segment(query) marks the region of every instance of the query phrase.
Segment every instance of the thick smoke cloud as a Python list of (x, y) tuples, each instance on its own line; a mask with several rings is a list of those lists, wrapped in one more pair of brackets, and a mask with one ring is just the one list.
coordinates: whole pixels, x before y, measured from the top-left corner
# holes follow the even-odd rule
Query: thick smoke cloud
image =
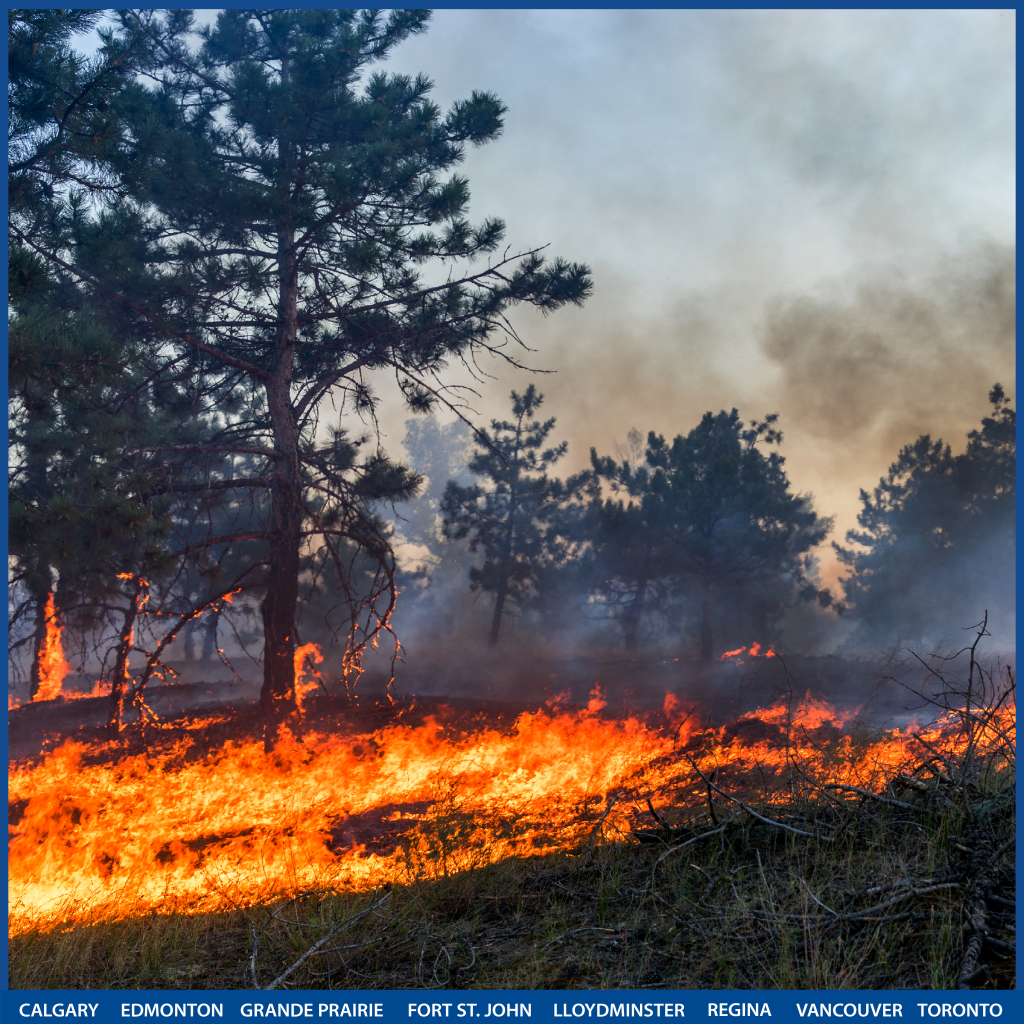
[[(515, 326), (536, 353), (523, 355), (528, 366), (554, 373), (538, 378), (491, 362), (471, 404), (481, 423), (504, 412), (509, 390), (535, 381), (570, 448), (566, 470), (584, 467), (590, 445), (609, 454), (632, 427), (673, 435), (693, 428), (703, 411), (737, 407), (745, 418), (780, 412), (790, 476), (836, 524), (838, 538), (855, 523), (858, 488), (873, 486), (902, 446), (924, 431), (959, 444), (985, 411), (987, 389), (999, 379), (1013, 395), (1014, 40), (1012, 11), (458, 12), (438, 12), (431, 32), (401, 48), (395, 68), (432, 75), (441, 104), (483, 88), (494, 90), (509, 107), (504, 138), (470, 154), (465, 166), (477, 214), (505, 217), (513, 247), (550, 243), (550, 252), (593, 264), (596, 292), (586, 307), (549, 317), (517, 316)], [(406, 415), (397, 405), (383, 414), (388, 445), (399, 445)], [(825, 549), (822, 572), (834, 584), (838, 568)]]
[(824, 444), (846, 446), (852, 436), (865, 435), (891, 451), (921, 433), (940, 433), (955, 444), (985, 408), (980, 400), (996, 378), (1014, 374), (1012, 361), (1015, 327), (1015, 269), (1012, 249), (990, 246), (950, 261), (932, 278), (916, 282), (895, 268), (886, 274), (875, 272), (851, 289), (833, 288), (813, 297), (779, 298), (769, 304), (763, 334), (763, 351), (782, 372), (775, 392), (792, 426), (814, 435)]

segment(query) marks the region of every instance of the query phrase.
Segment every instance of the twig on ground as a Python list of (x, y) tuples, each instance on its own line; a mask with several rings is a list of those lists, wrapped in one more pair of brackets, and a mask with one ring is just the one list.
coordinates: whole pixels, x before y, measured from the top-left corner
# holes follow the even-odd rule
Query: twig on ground
[(808, 895), (820, 906), (833, 916), (839, 916), (836, 911), (833, 910), (816, 897), (805, 880), (801, 877), (797, 875), (796, 878), (803, 886)]
[(727, 799), (741, 807), (745, 811), (762, 822), (795, 834), (828, 842), (833, 842), (832, 837), (818, 835), (794, 828), (783, 823), (767, 818), (755, 811), (743, 802), (711, 782), (703, 773), (690, 756), (684, 752), (684, 755), (694, 769), (706, 784)]
[(657, 867), (669, 856), (699, 841), (723, 833), (736, 816), (734, 815), (728, 819), (718, 828), (712, 831), (703, 833), (671, 848), (659, 857), (652, 867), (651, 876), (651, 882), (652, 884)]
[[(319, 940), (312, 946), (288, 968), (268, 985), (263, 989), (268, 991), (274, 989), (280, 984), (308, 959), (320, 950), (323, 945), (336, 934), (344, 928), (356, 922), (387, 902), (391, 897), (391, 893), (389, 892), (362, 911), (336, 924)], [(255, 981), (255, 941), (252, 963), (253, 977)]]
[(609, 796), (607, 805), (591, 833), (588, 845), (587, 852), (584, 862), (584, 866), (588, 865), (592, 857), (597, 835), (601, 827), (616, 803), (623, 794), (619, 792), (615, 792)]

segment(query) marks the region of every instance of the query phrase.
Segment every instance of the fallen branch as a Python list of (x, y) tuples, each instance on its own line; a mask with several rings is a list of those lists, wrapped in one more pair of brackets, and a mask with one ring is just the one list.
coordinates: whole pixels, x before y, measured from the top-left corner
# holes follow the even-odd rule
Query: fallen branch
[(616, 803), (622, 794), (619, 792), (615, 792), (609, 797), (607, 805), (591, 833), (584, 865), (585, 866), (589, 863), (592, 857), (597, 835), (601, 827)]
[(651, 882), (653, 883), (655, 872), (660, 863), (670, 855), (679, 851), (699, 841), (722, 833), (734, 819), (735, 815), (733, 815), (722, 824), (719, 828), (709, 832), (703, 833), (671, 848), (660, 856), (652, 867), (651, 878)]
[(959, 888), (960, 882), (949, 882), (929, 886), (919, 889), (913, 889), (893, 897), (882, 903), (864, 910), (848, 914), (838, 915), (837, 920), (854, 920), (876, 913), (908, 898), (916, 896), (922, 896), (935, 891)]
[[(705, 780), (706, 784), (707, 801), (712, 823), (717, 826), (719, 822), (713, 801), (711, 783), (709, 780)], [(717, 776), (717, 767), (710, 777), (713, 781)]]
[(763, 816), (738, 799), (711, 782), (703, 773), (690, 756), (684, 752), (685, 757), (707, 786), (714, 790), (727, 799), (741, 807), (745, 811), (762, 822), (795, 834), (828, 842), (833, 842), (832, 837), (822, 836), (800, 830)]
[(541, 951), (558, 942), (563, 941), (570, 936), (587, 932), (602, 932), (610, 934), (619, 934), (621, 929), (608, 928), (595, 926), (587, 926), (571, 930), (560, 935), (548, 941), (545, 945), (541, 947)]
[(895, 806), (904, 809), (921, 811), (922, 807), (879, 795), (861, 787), (838, 784), (827, 784), (822, 788), (840, 790), (854, 792), (887, 805)]
[[(334, 925), (329, 931), (290, 966), (267, 986), (263, 990), (273, 990), (312, 956), (318, 952), (323, 945), (344, 928), (358, 921), (386, 903), (391, 897), (390, 891), (380, 899), (375, 901), (364, 910)], [(251, 974), (254, 982), (254, 987), (259, 988), (256, 982), (255, 964), (258, 940), (254, 927), (254, 940), (253, 951), (250, 963)]]

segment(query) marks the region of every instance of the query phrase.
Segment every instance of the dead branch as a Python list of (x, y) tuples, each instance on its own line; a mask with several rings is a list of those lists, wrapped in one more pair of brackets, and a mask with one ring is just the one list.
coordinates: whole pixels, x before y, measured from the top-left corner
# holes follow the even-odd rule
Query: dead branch
[[(374, 900), (369, 907), (358, 913), (347, 918), (331, 927), (327, 934), (314, 944), (288, 968), (263, 989), (267, 991), (272, 990), (278, 986), (307, 960), (316, 953), (335, 935), (343, 929), (363, 918), (386, 903), (392, 897), (389, 891), (378, 900)], [(250, 970), (254, 983), (254, 987), (259, 988), (256, 978), (255, 964), (258, 945), (258, 936), (254, 928), (254, 937), (253, 950), (250, 962)]]
[(822, 788), (840, 790), (854, 792), (866, 797), (888, 805), (895, 806), (904, 809), (920, 811), (922, 808), (912, 804), (882, 796), (860, 787), (838, 784), (826, 784)]
[(656, 870), (660, 863), (670, 855), (679, 851), (699, 841), (723, 833), (736, 816), (734, 814), (722, 824), (719, 828), (712, 831), (703, 833), (690, 839), (680, 844), (673, 846), (659, 857), (652, 867), (651, 876), (652, 884)]
[[(713, 801), (711, 783), (709, 780), (705, 780), (707, 799), (712, 824), (718, 826), (718, 820)], [(710, 779), (713, 780), (717, 777), (717, 767), (711, 774)]]
[(707, 786), (714, 790), (727, 799), (741, 807), (745, 811), (762, 822), (795, 834), (828, 842), (833, 842), (832, 837), (822, 836), (806, 832), (763, 816), (738, 799), (711, 782), (702, 772), (689, 755), (684, 752), (685, 757)]
[(619, 791), (610, 795), (607, 805), (591, 833), (584, 862), (584, 866), (588, 865), (592, 857), (597, 835), (601, 827), (616, 803), (622, 795)]
[(893, 897), (884, 902), (861, 911), (837, 916), (837, 920), (854, 920), (863, 918), (871, 914), (875, 914), (908, 898), (925, 895), (935, 891), (959, 888), (960, 882), (948, 882), (929, 886), (919, 889), (913, 889)]
[(958, 989), (968, 989), (970, 980), (978, 973), (978, 962), (986, 939), (987, 915), (987, 906), (982, 888), (979, 884), (975, 889), (972, 903), (970, 924), (971, 934), (964, 956), (958, 981)]

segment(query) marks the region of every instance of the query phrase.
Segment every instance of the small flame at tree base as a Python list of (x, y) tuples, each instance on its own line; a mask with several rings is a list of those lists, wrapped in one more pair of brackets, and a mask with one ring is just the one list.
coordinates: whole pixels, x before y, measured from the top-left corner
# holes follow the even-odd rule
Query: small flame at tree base
[(53, 593), (48, 596), (44, 611), (46, 627), (46, 634), (38, 658), (39, 681), (38, 689), (33, 699), (37, 701), (54, 700), (62, 695), (63, 681), (70, 668), (63, 656), (62, 641), (62, 629), (56, 612)]
[(723, 653), (719, 660), (724, 661), (732, 659), (741, 660), (744, 656), (751, 657), (763, 657), (768, 658), (776, 656), (773, 649), (769, 646), (762, 655), (760, 644), (756, 642), (748, 648), (743, 647)]

